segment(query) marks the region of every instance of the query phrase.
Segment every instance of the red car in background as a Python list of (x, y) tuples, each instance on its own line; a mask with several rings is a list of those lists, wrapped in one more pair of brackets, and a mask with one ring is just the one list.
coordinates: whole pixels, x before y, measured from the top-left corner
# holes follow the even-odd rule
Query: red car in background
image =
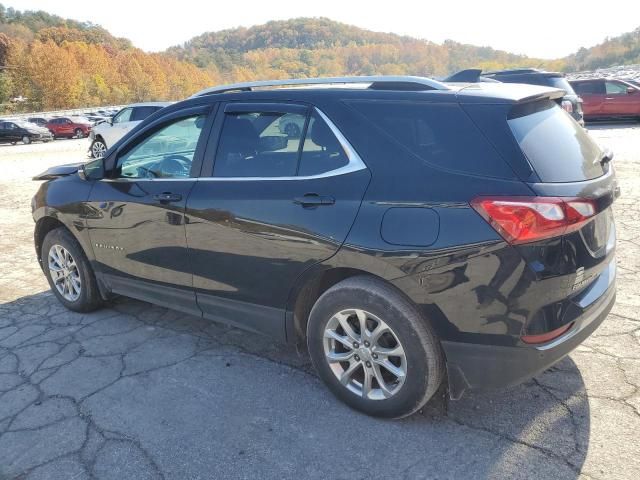
[(640, 120), (640, 88), (632, 83), (617, 79), (585, 79), (583, 80), (570, 80), (571, 84), (576, 93), (583, 99), (583, 106), (584, 116), (586, 120), (610, 118), (627, 119), (631, 118)]
[(45, 126), (53, 135), (54, 137), (79, 138), (87, 137), (91, 129), (91, 124), (89, 120), (81, 117), (60, 117), (56, 118), (53, 118), (48, 121)]

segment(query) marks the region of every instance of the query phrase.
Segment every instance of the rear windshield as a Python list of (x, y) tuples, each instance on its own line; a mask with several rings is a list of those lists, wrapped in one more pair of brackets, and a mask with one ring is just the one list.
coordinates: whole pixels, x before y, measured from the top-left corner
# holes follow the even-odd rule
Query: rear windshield
[(519, 105), (514, 108), (509, 116), (508, 123), (518, 143), (542, 182), (572, 182), (588, 180), (603, 175), (604, 169), (600, 162), (603, 153), (595, 142), (580, 125), (576, 122), (553, 101), (546, 101)]
[(573, 89), (571, 85), (565, 77), (547, 77), (548, 86), (564, 90), (567, 95), (575, 95), (575, 91)]

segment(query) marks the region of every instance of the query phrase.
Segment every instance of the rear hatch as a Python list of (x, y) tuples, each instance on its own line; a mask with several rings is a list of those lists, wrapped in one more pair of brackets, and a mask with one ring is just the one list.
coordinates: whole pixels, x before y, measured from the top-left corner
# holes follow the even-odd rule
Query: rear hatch
[(531, 287), (535, 297), (527, 307), (539, 310), (529, 321), (523, 337), (546, 339), (545, 333), (569, 325), (610, 296), (615, 276), (614, 255), (616, 236), (611, 204), (620, 193), (609, 153), (602, 150), (590, 136), (557, 105), (552, 97), (517, 103), (506, 108), (485, 106), (499, 109), (503, 126), (506, 118), (507, 128), (497, 128), (485, 122), (491, 115), (480, 116), (477, 109), (470, 109), (470, 113), (502, 152), (532, 191), (531, 197), (476, 199), (473, 207), (519, 250), (533, 272), (536, 282)]

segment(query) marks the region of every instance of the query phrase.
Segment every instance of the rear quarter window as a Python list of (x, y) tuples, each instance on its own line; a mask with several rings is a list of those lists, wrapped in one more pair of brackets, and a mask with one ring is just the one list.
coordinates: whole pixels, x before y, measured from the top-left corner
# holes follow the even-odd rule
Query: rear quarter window
[(542, 182), (574, 182), (592, 179), (603, 175), (605, 171), (600, 162), (602, 155), (601, 149), (580, 125), (576, 122), (553, 101), (548, 100), (539, 102), (516, 105), (509, 114), (508, 124), (521, 149)]
[(394, 140), (399, 147), (408, 151), (420, 161), (427, 165), (447, 170), (480, 176), (515, 179), (514, 173), (458, 104), (377, 100), (379, 101), (351, 101), (345, 102), (367, 119), (376, 129)]

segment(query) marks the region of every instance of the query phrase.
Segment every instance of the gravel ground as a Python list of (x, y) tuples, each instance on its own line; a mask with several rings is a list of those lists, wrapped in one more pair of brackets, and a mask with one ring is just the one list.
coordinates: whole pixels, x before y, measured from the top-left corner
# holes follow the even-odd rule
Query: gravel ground
[(46, 479), (339, 478), (599, 478), (640, 479), (640, 245), (640, 126), (633, 124), (593, 126), (592, 134), (613, 149), (623, 195), (615, 206), (618, 229), (618, 301), (608, 319), (591, 338), (557, 366), (519, 387), (482, 394), (469, 394), (459, 401), (438, 400), (420, 414), (401, 421), (382, 421), (355, 413), (334, 399), (312, 372), (307, 358), (271, 340), (137, 301), (123, 299), (106, 309), (87, 315), (74, 314), (61, 307), (50, 292), (33, 253), (30, 200), (37, 187), (29, 178), (47, 167), (84, 158), (87, 140), (61, 140), (46, 144), (0, 146), (0, 416), (0, 478)]

